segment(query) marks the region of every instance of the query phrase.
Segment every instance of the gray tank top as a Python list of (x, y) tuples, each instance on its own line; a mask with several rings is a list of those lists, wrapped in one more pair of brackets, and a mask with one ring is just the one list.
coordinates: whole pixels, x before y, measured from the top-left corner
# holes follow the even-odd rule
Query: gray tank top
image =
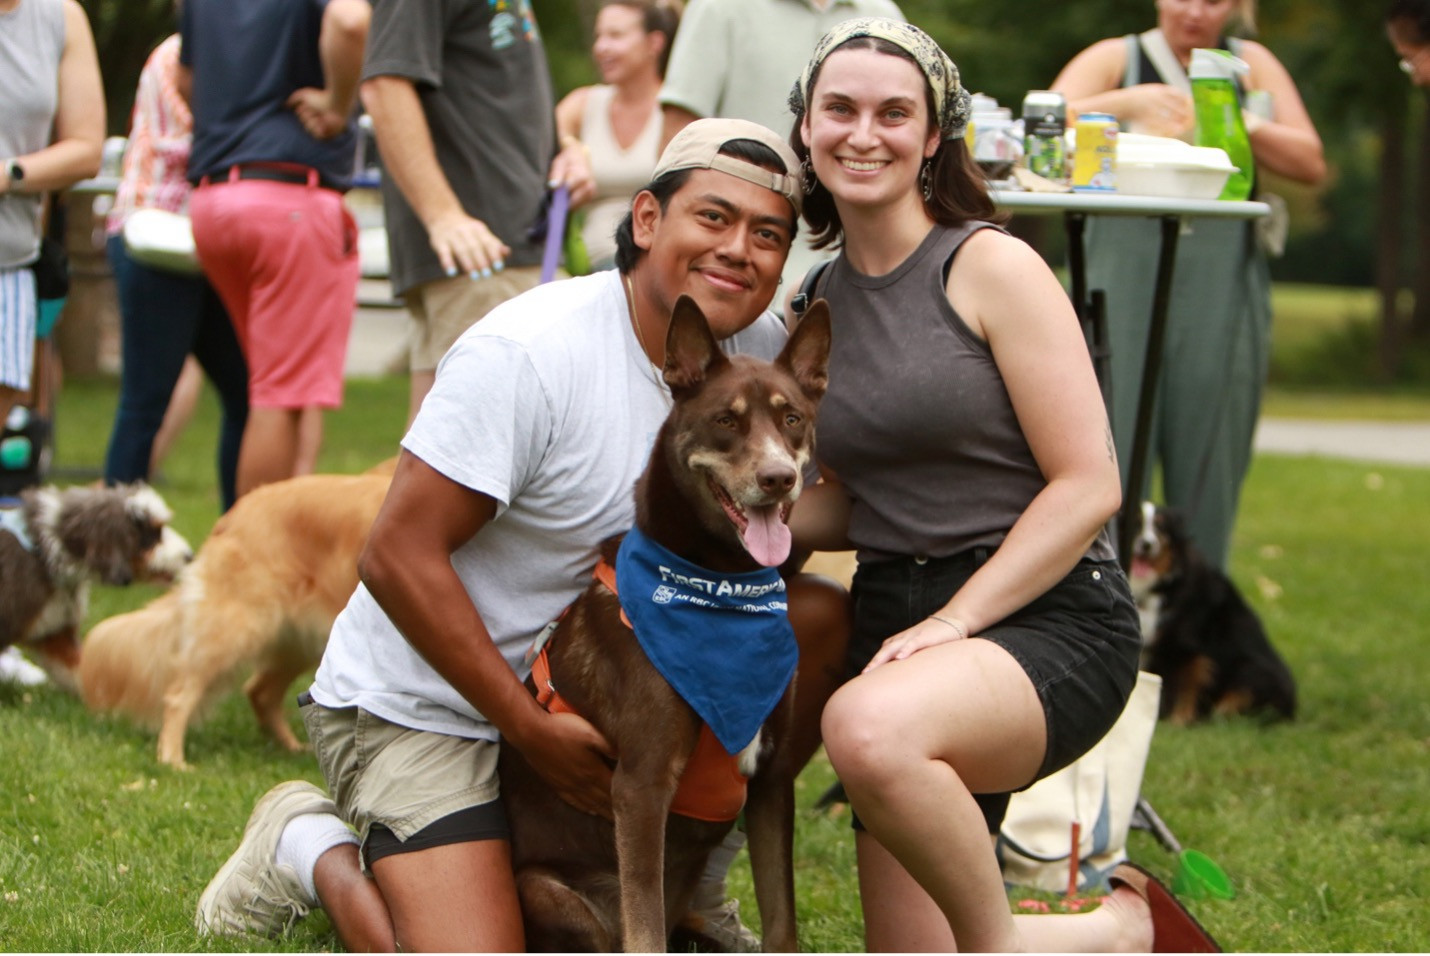
[[(0, 14), (0, 76), (3, 80), (3, 90), (0, 94), (0, 161), (34, 152), (48, 145), (57, 101), (58, 66), (64, 43), (64, 9), (61, 0), (22, 0), (14, 10)], [(38, 254), (40, 230), (40, 196), (8, 193), (0, 197), (0, 268), (12, 268), (32, 262)]]
[[(887, 275), (874, 277), (856, 273), (841, 254), (820, 278), (815, 293), (829, 301), (834, 326), (828, 392), (820, 408), (816, 450), (821, 463), (840, 479), (853, 499), (849, 536), (864, 562), (903, 556), (945, 557), (979, 546), (996, 547), (1046, 482), (1024, 438), (988, 344), (973, 333), (951, 306), (944, 288), (949, 265), (966, 238), (991, 223), (973, 221), (955, 229), (936, 226), (908, 259)], [(1088, 554), (1109, 560), (1114, 554), (1104, 530)]]

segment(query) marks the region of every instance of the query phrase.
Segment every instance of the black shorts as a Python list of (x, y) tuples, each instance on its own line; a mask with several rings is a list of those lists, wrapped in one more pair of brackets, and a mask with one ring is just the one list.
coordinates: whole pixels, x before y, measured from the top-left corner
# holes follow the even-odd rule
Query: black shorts
[(385, 857), (458, 843), (509, 839), (509, 829), (501, 800), (495, 800), (488, 803), (460, 810), (439, 819), (420, 830), (404, 842), (390, 829), (378, 822), (371, 825), (363, 854), (368, 866)]
[[(1073, 762), (1097, 744), (1119, 717), (1136, 682), (1141, 645), (1138, 615), (1125, 575), (1116, 562), (1084, 559), (1059, 583), (1019, 611), (972, 638), (991, 640), (1007, 650), (1029, 675), (1044, 709), (1048, 747), (1032, 784)], [(943, 558), (901, 558), (860, 564), (852, 582), (855, 622), (846, 662), (848, 678), (858, 675), (886, 639), (939, 611), (989, 556), (987, 548)], [(975, 794), (992, 834), (998, 832), (1006, 810), (1009, 794)]]

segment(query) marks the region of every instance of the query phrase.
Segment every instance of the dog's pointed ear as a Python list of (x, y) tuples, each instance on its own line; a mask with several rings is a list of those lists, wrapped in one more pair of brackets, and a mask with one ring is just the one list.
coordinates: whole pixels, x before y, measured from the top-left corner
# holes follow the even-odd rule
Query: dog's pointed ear
[(727, 360), (721, 351), (702, 311), (691, 297), (682, 294), (676, 303), (667, 334), (663, 379), (674, 393), (697, 387), (707, 379), (712, 369)]
[(819, 399), (825, 393), (828, 382), (828, 362), (832, 338), (830, 314), (827, 300), (819, 299), (810, 305), (799, 322), (776, 361), (791, 372), (803, 390), (810, 398)]

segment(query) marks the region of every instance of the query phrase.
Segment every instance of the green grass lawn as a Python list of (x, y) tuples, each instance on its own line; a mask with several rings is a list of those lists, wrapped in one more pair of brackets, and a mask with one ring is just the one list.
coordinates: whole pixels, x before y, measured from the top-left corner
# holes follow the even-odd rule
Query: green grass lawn
[[(1301, 714), (1294, 723), (1268, 726), (1227, 720), (1191, 729), (1158, 728), (1142, 790), (1184, 845), (1208, 852), (1230, 872), (1237, 898), (1195, 904), (1195, 912), (1229, 949), (1259, 951), (1430, 951), (1430, 924), (1421, 908), (1430, 889), (1430, 702), (1424, 691), (1430, 596), (1425, 586), (1425, 540), (1430, 528), (1430, 471), (1260, 455), (1247, 483), (1232, 569), (1299, 679)], [(309, 951), (338, 947), (324, 916), (312, 915), (286, 940), (216, 941), (197, 938), (190, 925), (199, 892), (236, 843), (254, 799), (280, 779), (321, 779), (311, 756), (282, 753), (264, 739), (239, 695), (229, 696), (187, 739), (192, 773), (173, 772), (155, 763), (153, 735), (119, 720), (95, 718), (75, 700), (49, 688), (25, 692), (0, 688), (0, 949), (8, 951)], [(863, 948), (848, 817), (810, 809), (833, 775), (820, 757), (799, 778), (796, 860), (801, 939), (808, 951), (851, 951)], [(405, 415), (406, 382), (386, 379), (351, 382), (345, 409), (329, 416), (323, 470), (355, 472), (393, 454)], [(209, 396), (164, 469), (160, 489), (175, 509), (177, 527), (197, 544), (219, 512), (213, 481), (214, 404)], [(114, 406), (114, 383), (71, 381), (64, 388), (58, 417), (60, 481), (90, 480), (98, 471)], [(1373, 417), (1406, 417), (1397, 402), (1426, 402), (1424, 393), (1338, 388), (1328, 390)], [(90, 621), (143, 604), (154, 590), (96, 588)], [(1174, 861), (1149, 835), (1133, 833), (1132, 857), (1168, 877)], [(741, 860), (731, 882), (751, 922), (757, 922), (747, 868)], [(289, 718), (302, 735), (295, 706)]]

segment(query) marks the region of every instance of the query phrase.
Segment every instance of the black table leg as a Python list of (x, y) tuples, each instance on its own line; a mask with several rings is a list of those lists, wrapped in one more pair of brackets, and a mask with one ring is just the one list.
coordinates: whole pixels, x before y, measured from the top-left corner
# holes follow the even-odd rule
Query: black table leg
[(1128, 477), (1118, 524), (1118, 557), (1124, 569), (1130, 568), (1133, 540), (1139, 519), (1141, 489), (1147, 472), (1148, 444), (1162, 359), (1174, 264), (1181, 223), (1179, 216), (1166, 215), (1160, 218), (1161, 240), (1147, 344), (1140, 389)]

